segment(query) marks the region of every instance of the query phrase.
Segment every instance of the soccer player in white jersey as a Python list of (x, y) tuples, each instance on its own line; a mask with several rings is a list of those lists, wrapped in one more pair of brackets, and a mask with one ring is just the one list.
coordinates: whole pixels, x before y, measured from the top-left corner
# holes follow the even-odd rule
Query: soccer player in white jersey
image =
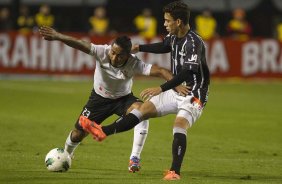
[[(105, 119), (114, 114), (121, 116), (125, 115), (134, 109), (139, 107), (143, 102), (132, 94), (132, 79), (135, 74), (158, 76), (168, 80), (172, 79), (172, 74), (167, 70), (154, 65), (144, 63), (137, 58), (134, 54), (130, 54), (131, 48), (132, 47), (131, 40), (126, 36), (121, 36), (115, 39), (111, 45), (98, 45), (69, 36), (60, 33), (49, 27), (40, 27), (39, 32), (45, 40), (51, 41), (55, 40), (60, 41), (69, 46), (82, 51), (95, 57), (96, 66), (94, 76), (94, 86), (88, 101), (84, 107), (75, 125), (75, 129), (71, 131), (65, 143), (65, 149), (71, 156), (80, 143), (89, 133), (83, 129), (79, 123), (79, 121), (84, 121), (86, 118), (99, 124), (101, 124)], [(129, 169), (130, 172), (135, 172), (140, 170), (140, 155), (148, 132), (149, 120), (145, 120), (134, 128), (134, 137), (132, 151), (130, 158)], [(184, 86), (178, 86), (177, 88), (178, 92), (185, 94), (189, 90)]]
[[(206, 50), (205, 45), (201, 37), (191, 30), (189, 24), (190, 11), (187, 5), (179, 0), (168, 4), (164, 8), (164, 26), (169, 33), (165, 38), (163, 42), (137, 46), (137, 50), (145, 52), (162, 53), (171, 53), (171, 70), (174, 76), (172, 80), (170, 80), (158, 87), (142, 90), (141, 97), (150, 99), (136, 109), (132, 110), (129, 114), (125, 116), (118, 122), (102, 127), (90, 121), (80, 121), (81, 125), (86, 129), (91, 130), (91, 133), (101, 141), (110, 135), (131, 129), (141, 121), (150, 118), (163, 116), (169, 114), (176, 114), (173, 130), (172, 157), (172, 163), (170, 169), (165, 173), (164, 180), (179, 180), (181, 167), (186, 150), (187, 140), (187, 129), (193, 125), (201, 115), (206, 103), (207, 104), (210, 79), (209, 69), (206, 60)], [(183, 96), (178, 94), (172, 89), (183, 82), (192, 89), (187, 96)]]

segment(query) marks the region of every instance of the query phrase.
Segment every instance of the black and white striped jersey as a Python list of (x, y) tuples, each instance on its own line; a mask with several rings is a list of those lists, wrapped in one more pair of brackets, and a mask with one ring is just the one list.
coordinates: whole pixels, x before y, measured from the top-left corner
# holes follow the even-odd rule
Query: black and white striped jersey
[(206, 60), (206, 50), (205, 45), (201, 37), (191, 30), (189, 30), (187, 34), (183, 37), (179, 38), (174, 35), (167, 35), (162, 43), (159, 43), (139, 46), (140, 51), (158, 53), (162, 53), (171, 52), (171, 71), (174, 76), (174, 78), (161, 86), (164, 91), (173, 88), (182, 83), (186, 84), (187, 86), (191, 87), (191, 95), (199, 99), (203, 104), (204, 106), (207, 101), (208, 88), (210, 81), (210, 75), (208, 67)]
[(210, 82), (210, 75), (206, 60), (206, 56), (205, 45), (201, 37), (191, 30), (182, 38), (178, 38), (174, 35), (167, 35), (164, 40), (164, 45), (170, 46), (171, 50), (171, 70), (174, 75), (180, 74), (182, 70), (182, 72), (187, 72), (185, 76), (184, 81), (186, 85), (192, 87), (192, 94), (196, 97), (201, 100), (202, 103), (205, 103), (207, 99), (205, 99), (208, 91), (208, 86)]

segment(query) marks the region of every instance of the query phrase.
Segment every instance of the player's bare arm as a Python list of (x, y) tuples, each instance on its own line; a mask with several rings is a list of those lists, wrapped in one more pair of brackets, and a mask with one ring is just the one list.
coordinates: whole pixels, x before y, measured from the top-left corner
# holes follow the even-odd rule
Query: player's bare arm
[(80, 40), (76, 38), (63, 34), (58, 32), (54, 29), (50, 27), (49, 27), (44, 26), (39, 28), (39, 32), (45, 40), (51, 41), (55, 40), (60, 41), (73, 48), (77, 49), (86, 53), (89, 54), (90, 52), (91, 47), (91, 43), (90, 43), (86, 41)]
[[(150, 72), (150, 76), (156, 76), (164, 78), (167, 81), (171, 80), (173, 77), (172, 73), (168, 70), (164, 68), (158, 67), (157, 65), (153, 65)], [(180, 95), (185, 96), (189, 93), (189, 88), (187, 86), (183, 85), (179, 85), (174, 88)], [(157, 95), (162, 92), (159, 92), (158, 88), (149, 88), (153, 91), (151, 92), (145, 92), (145, 94), (148, 94), (144, 96), (150, 95), (153, 96)], [(147, 90), (149, 90), (148, 88)]]
[(160, 67), (156, 65), (153, 65), (151, 68), (150, 72), (150, 76), (153, 76), (160, 77), (166, 80), (167, 81), (171, 80), (173, 77), (172, 73), (168, 70), (164, 68)]
[[(152, 97), (158, 95), (163, 92), (161, 88), (162, 87), (155, 87), (151, 88), (148, 88), (144, 90), (140, 93), (141, 98), (145, 100), (149, 100)], [(174, 88), (177, 93), (182, 96), (184, 96), (188, 95), (188, 94), (190, 90), (191, 89), (187, 86), (183, 85), (180, 85)]]
[(141, 98), (145, 100), (148, 100), (152, 97), (160, 94), (162, 91), (161, 87), (155, 87), (153, 88), (148, 88), (144, 90), (140, 93)]
[[(152, 88), (148, 88), (142, 91), (140, 95), (142, 99), (147, 100), (154, 96), (158, 95), (163, 92), (161, 88), (162, 87), (154, 87)], [(180, 85), (176, 87), (175, 86), (175, 91), (177, 91), (179, 95), (184, 96), (188, 95), (188, 94), (190, 90), (190, 88), (184, 85)]]

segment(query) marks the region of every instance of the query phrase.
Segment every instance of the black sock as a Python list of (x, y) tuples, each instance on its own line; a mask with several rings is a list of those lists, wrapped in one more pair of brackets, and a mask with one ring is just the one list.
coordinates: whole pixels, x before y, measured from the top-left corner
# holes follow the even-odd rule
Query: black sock
[(174, 136), (173, 144), (172, 145), (172, 150), (173, 160), (170, 171), (171, 170), (174, 171), (178, 174), (180, 175), (180, 169), (182, 164), (183, 158), (185, 154), (186, 150), (186, 146), (187, 142), (186, 139), (186, 135), (181, 133), (175, 133)]
[(135, 127), (140, 121), (134, 114), (130, 113), (129, 114), (123, 117), (121, 117), (118, 119), (113, 123), (109, 125), (105, 126), (102, 127), (103, 132), (108, 136), (109, 135), (117, 133), (126, 131), (131, 129)]

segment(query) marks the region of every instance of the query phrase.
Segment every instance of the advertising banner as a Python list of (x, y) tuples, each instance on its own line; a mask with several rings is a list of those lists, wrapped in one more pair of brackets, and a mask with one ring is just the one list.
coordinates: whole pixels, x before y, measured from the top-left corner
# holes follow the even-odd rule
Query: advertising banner
[[(72, 48), (57, 41), (47, 41), (42, 39), (38, 34), (22, 35), (16, 32), (10, 32), (8, 33), (0, 33), (0, 74), (21, 74), (54, 75), (87, 75), (92, 75), (95, 70), (95, 58), (87, 54)], [(226, 38), (222, 39), (217, 39), (206, 42), (207, 50), (207, 59), (212, 77), (231, 77), (250, 78), (254, 77), (271, 78), (282, 78), (282, 54), (281, 49), (282, 44), (276, 40), (272, 39), (254, 39), (244, 42)], [(143, 53), (141, 52), (136, 55), (143, 61), (161, 66), (170, 69), (170, 54), (159, 54)], [(97, 44), (110, 44), (114, 38), (109, 36), (105, 37), (90, 37), (86, 35), (75, 33), (68, 34)], [(140, 44), (160, 42), (163, 38), (159, 37), (148, 41), (138, 36), (131, 36), (132, 42)]]

